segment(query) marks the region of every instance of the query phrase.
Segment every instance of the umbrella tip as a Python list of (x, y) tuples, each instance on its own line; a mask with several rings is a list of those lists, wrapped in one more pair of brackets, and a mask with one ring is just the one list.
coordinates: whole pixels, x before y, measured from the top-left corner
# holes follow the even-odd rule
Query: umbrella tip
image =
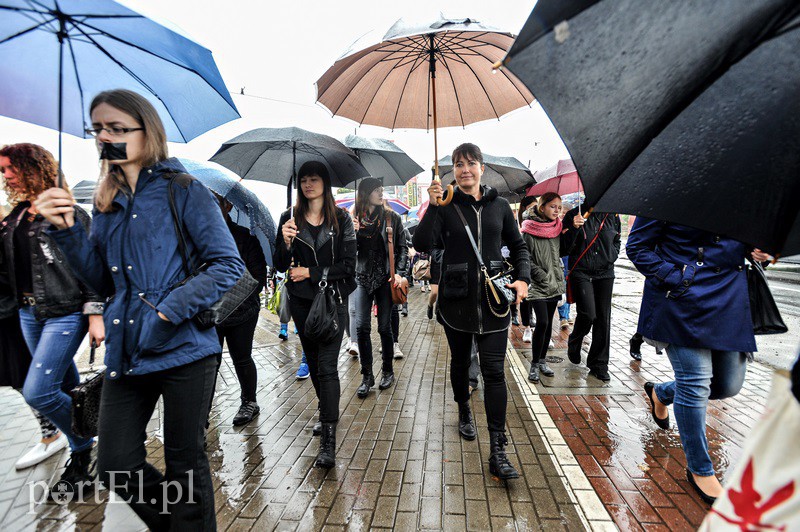
[(504, 59), (496, 62), (492, 65), (492, 73), (495, 74), (501, 69), (506, 65), (508, 57)]

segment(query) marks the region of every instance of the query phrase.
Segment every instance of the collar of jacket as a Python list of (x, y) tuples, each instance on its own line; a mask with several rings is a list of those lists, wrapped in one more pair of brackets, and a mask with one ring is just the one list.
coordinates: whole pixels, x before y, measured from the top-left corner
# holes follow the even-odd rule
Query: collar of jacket
[[(148, 167), (143, 167), (140, 172), (137, 184), (137, 191), (139, 191), (155, 178), (161, 176), (166, 173), (188, 173), (184, 167), (177, 158), (168, 158), (168, 159), (158, 162)], [(121, 189), (117, 194), (114, 201), (118, 206), (124, 210), (128, 205), (130, 201), (130, 195), (128, 191)]]
[(472, 196), (465, 193), (458, 187), (454, 187), (454, 196), (453, 201), (461, 205), (469, 206), (476, 205), (482, 205), (490, 202), (497, 198), (498, 196), (497, 190), (487, 185), (481, 185), (480, 187), (482, 194), (481, 199), (477, 200)]
[(333, 228), (329, 225), (323, 225), (315, 240), (308, 226), (307, 222), (300, 230), (297, 237), (309, 244), (313, 244), (314, 248), (316, 251), (320, 250), (325, 243), (332, 238), (333, 232)]

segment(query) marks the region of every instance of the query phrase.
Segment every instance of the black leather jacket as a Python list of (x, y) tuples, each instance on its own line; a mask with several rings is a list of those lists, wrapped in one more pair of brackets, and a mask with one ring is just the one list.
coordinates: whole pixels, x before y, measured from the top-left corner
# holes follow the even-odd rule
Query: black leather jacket
[[(46, 230), (51, 226), (41, 215), (37, 215), (28, 234), (31, 240), (30, 246), (33, 251), (31, 259), (32, 268), (33, 292), (36, 301), (35, 316), (40, 320), (63, 316), (81, 311), (85, 314), (103, 314), (104, 299), (77, 279), (59, 247)], [(23, 295), (17, 293), (16, 277), (14, 269), (14, 233), (21, 218), (31, 203), (23, 201), (0, 223), (0, 240), (2, 244), (0, 255), (0, 275), (4, 290), (12, 296), (11, 302), (18, 303)], [(91, 220), (84, 210), (76, 206), (75, 211), (76, 220), (89, 231)]]
[[(402, 220), (398, 214), (390, 209), (388, 211), (392, 221), (395, 262), (395, 273), (402, 277), (406, 276), (408, 268), (408, 234), (402, 224)], [(382, 224), (382, 233), (386, 260), (385, 267), (386, 274), (390, 272), (389, 263), (388, 233), (386, 228), (386, 224)], [(368, 266), (368, 262), (367, 255), (359, 252), (356, 267), (356, 273), (364, 272)]]

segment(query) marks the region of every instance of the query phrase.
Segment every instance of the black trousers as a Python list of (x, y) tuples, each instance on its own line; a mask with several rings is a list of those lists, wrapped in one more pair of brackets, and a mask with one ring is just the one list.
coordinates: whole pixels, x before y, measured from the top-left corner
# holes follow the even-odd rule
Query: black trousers
[(524, 299), (520, 304), (520, 312), (521, 322), (524, 327), (530, 327), (531, 323), (531, 319), (532, 311), (531, 301)]
[(533, 332), (531, 345), (532, 353), (531, 363), (536, 364), (544, 360), (552, 333), (553, 318), (560, 298), (545, 300), (534, 300), (530, 302), (536, 317), (536, 324)]
[(469, 400), (469, 374), (473, 337), (477, 344), (480, 368), (484, 383), (484, 403), (489, 431), (505, 432), (507, 401), (507, 390), (504, 369), (508, 334), (507, 330), (482, 335), (465, 333), (443, 325), (451, 353), (450, 377), (455, 401), (460, 404)]
[(240, 386), (242, 401), (256, 402), (257, 371), (252, 356), (252, 349), (255, 330), (258, 322), (259, 317), (257, 313), (252, 319), (237, 325), (229, 327), (216, 327), (220, 342), (221, 351), (226, 340), (229, 351)]
[(393, 373), (393, 338), (391, 326), (391, 314), (394, 306), (391, 295), (391, 288), (388, 281), (380, 286), (372, 295), (366, 294), (362, 287), (356, 288), (361, 293), (356, 297), (357, 306), (357, 323), (358, 341), (362, 375), (373, 375), (373, 358), (371, 336), (371, 308), (374, 300), (378, 310), (378, 330), (380, 337), (382, 349), (382, 371), (386, 373)]
[(289, 300), (290, 311), (294, 322), (297, 327), (301, 344), (305, 353), (313, 386), (319, 401), (320, 415), (320, 423), (338, 423), (339, 415), (340, 383), (338, 372), (338, 357), (347, 319), (348, 312), (346, 303), (337, 304), (337, 315), (339, 326), (339, 331), (336, 337), (330, 342), (322, 344), (312, 341), (305, 336), (305, 325), (313, 300), (294, 297)]
[(609, 361), (610, 353), (611, 300), (614, 283), (614, 278), (592, 279), (577, 277), (571, 280), (573, 296), (577, 307), (577, 315), (573, 330), (568, 339), (568, 349), (572, 354), (580, 351), (583, 338), (591, 331), (593, 336), (587, 359), (587, 366), (591, 369), (598, 369), (607, 370)]
[(391, 319), (392, 337), (394, 343), (398, 343), (399, 339), (400, 308), (403, 306), (394, 304), (392, 306)]
[[(99, 424), (98, 471), (102, 482), (126, 500), (134, 511), (151, 530), (216, 530), (213, 486), (204, 443), (205, 424), (212, 395), (219, 355), (215, 355), (175, 368), (138, 376), (123, 376), (115, 380), (105, 379), (102, 391)], [(162, 474), (146, 460), (146, 428), (160, 396), (164, 398), (164, 450), (166, 474)]]

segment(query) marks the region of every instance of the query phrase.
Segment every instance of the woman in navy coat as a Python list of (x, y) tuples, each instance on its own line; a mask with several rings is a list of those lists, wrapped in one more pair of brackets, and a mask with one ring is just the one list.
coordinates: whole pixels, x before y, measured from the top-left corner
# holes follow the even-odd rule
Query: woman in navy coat
[(711, 503), (722, 490), (708, 453), (705, 426), (706, 410), (709, 399), (722, 399), (737, 395), (743, 383), (748, 362), (756, 348), (750, 309), (744, 258), (750, 255), (756, 261), (768, 260), (767, 255), (740, 242), (686, 226), (638, 217), (634, 223), (626, 247), (628, 257), (646, 278), (638, 328), (644, 338), (659, 347), (664, 345), (675, 373), (675, 381), (660, 384), (645, 383), (645, 391), (651, 403), (651, 414), (660, 428), (669, 428), (668, 406), (672, 403), (687, 463), (687, 478), (704, 501)]

